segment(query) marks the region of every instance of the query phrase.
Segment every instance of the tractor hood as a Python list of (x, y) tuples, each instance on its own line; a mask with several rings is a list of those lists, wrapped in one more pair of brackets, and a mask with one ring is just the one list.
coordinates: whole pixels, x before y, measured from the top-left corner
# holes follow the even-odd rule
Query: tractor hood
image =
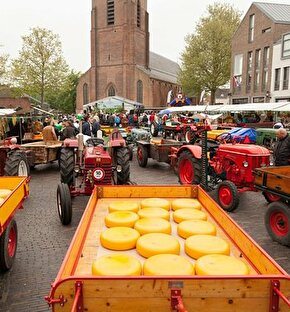
[(265, 156), (270, 155), (270, 153), (268, 149), (264, 147), (256, 145), (250, 144), (220, 144), (218, 150), (220, 152), (224, 152), (235, 153), (246, 154), (255, 156), (262, 155), (260, 156)]
[(85, 165), (89, 165), (106, 164), (111, 164), (111, 157), (109, 154), (103, 147), (98, 146), (96, 147), (87, 147), (84, 152), (84, 157)]

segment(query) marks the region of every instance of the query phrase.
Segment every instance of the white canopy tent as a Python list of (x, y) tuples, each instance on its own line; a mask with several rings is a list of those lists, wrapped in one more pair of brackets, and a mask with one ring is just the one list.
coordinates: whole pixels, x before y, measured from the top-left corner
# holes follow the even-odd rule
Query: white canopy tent
[(12, 115), (17, 112), (13, 109), (0, 109), (0, 116), (5, 116)]

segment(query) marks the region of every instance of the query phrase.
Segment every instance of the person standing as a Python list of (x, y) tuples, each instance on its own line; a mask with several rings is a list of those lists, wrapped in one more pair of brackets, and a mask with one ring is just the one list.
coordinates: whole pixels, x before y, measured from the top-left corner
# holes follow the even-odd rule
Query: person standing
[(275, 146), (274, 147), (273, 154), (275, 166), (283, 166), (290, 165), (290, 137), (285, 128), (278, 128), (276, 132), (276, 136), (278, 140)]
[(92, 136), (91, 129), (91, 124), (89, 122), (89, 117), (87, 114), (84, 118), (84, 121), (82, 125), (82, 132), (83, 134), (88, 136)]
[(43, 139), (43, 141), (46, 143), (44, 144), (57, 141), (57, 136), (55, 132), (54, 123), (54, 121), (51, 121), (50, 125), (45, 126), (42, 131)]

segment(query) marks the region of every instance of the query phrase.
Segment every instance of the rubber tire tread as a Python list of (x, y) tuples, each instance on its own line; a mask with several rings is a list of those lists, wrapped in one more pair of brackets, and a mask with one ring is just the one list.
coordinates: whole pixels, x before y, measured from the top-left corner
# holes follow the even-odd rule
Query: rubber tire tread
[(62, 148), (60, 152), (60, 159), (59, 163), (61, 180), (62, 183), (67, 183), (65, 184), (71, 185), (73, 184), (73, 180), (74, 162), (74, 153), (72, 149), (70, 148)]
[[(232, 212), (233, 211), (238, 207), (240, 199), (239, 196), (238, 190), (236, 186), (232, 181), (226, 180), (218, 184), (217, 191), (218, 203), (222, 208), (224, 210), (228, 212)], [(230, 206), (227, 207), (222, 205), (219, 198), (219, 190), (222, 186), (226, 186), (231, 190), (232, 194), (233, 200)]]
[(7, 153), (7, 156), (4, 169), (4, 174), (7, 176), (18, 176), (18, 167), (21, 160), (22, 160), (25, 162), (27, 169), (27, 176), (31, 175), (30, 174), (30, 169), (27, 158), (25, 153), (19, 150), (12, 150)]
[(128, 184), (128, 183), (130, 180), (130, 155), (129, 151), (127, 147), (120, 147), (122, 148), (117, 148), (116, 155), (116, 163), (122, 167), (122, 171), (121, 172), (117, 172), (117, 184), (120, 185)]
[(61, 212), (61, 216), (58, 209), (58, 213), (61, 223), (64, 225), (68, 225), (71, 223), (72, 217), (72, 204), (70, 192), (69, 187), (68, 185), (64, 183), (59, 183), (57, 189), (57, 200), (60, 199), (60, 203), (62, 214)]
[[(153, 122), (150, 126), (150, 133), (153, 137), (157, 137), (158, 135), (158, 124), (155, 122)], [(152, 131), (152, 129), (154, 126), (154, 131)]]
[(199, 184), (201, 183), (202, 171), (201, 164), (201, 160), (195, 158), (190, 151), (186, 150), (182, 152), (179, 157), (178, 160), (177, 172), (179, 180), (179, 183), (182, 184), (182, 182), (180, 176), (180, 164), (183, 159), (188, 159), (192, 164), (192, 166), (194, 170), (194, 180), (190, 182), (192, 183), (190, 184)]
[[(137, 158), (139, 166), (144, 168), (145, 167), (147, 166), (148, 160), (148, 151), (146, 147), (142, 145), (138, 145), (137, 152)], [(139, 155), (138, 150), (141, 149), (143, 157), (142, 158), (141, 160), (139, 157)]]

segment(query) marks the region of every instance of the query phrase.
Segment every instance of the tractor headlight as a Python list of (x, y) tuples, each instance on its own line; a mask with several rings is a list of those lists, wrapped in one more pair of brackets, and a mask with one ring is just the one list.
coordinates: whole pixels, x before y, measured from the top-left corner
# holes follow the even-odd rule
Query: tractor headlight
[(121, 165), (117, 165), (116, 170), (117, 172), (121, 172), (122, 170), (122, 166)]
[(249, 165), (250, 164), (246, 161), (245, 162), (244, 160), (243, 165), (246, 169)]
[(79, 174), (80, 168), (77, 164), (74, 169), (74, 170), (77, 174), (78, 172)]

